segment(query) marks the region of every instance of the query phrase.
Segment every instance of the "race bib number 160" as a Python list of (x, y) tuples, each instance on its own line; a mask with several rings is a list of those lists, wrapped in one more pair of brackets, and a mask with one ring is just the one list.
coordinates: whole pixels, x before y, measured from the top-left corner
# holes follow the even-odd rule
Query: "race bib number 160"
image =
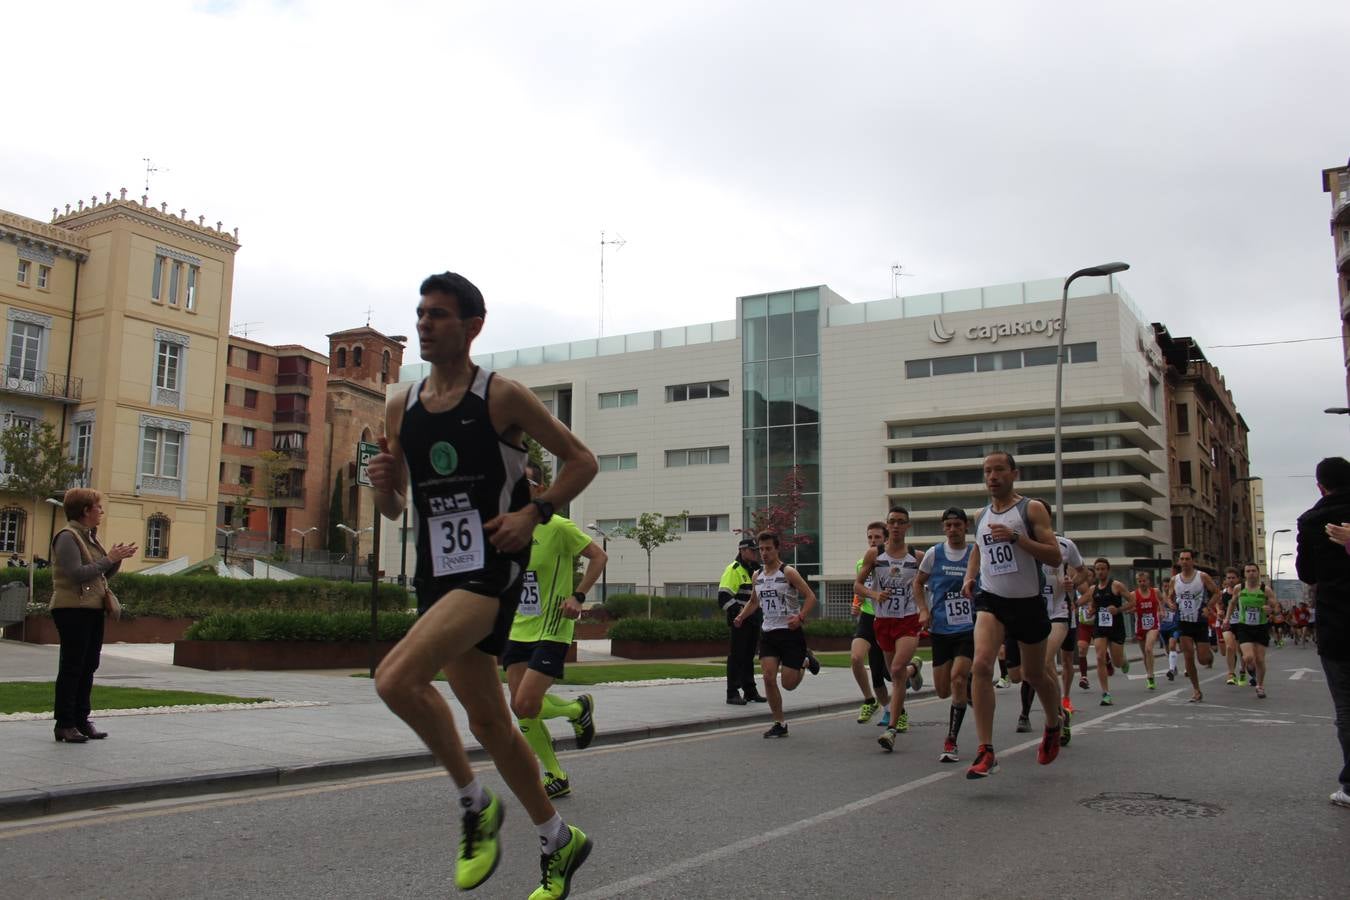
[(428, 522), (434, 576), (439, 577), (476, 571), (483, 568), (485, 559), (483, 530), (479, 510), (469, 509), (430, 518)]

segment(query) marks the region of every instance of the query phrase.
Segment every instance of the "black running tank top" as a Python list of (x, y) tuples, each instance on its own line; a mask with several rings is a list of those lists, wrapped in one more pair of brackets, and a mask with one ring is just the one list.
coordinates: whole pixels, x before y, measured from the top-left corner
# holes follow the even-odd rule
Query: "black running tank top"
[(446, 412), (430, 413), (419, 401), (423, 380), (410, 391), (398, 435), (408, 469), (413, 507), (416, 515), (417, 579), (464, 578), (483, 571), (496, 561), (528, 559), (529, 546), (519, 554), (502, 555), (487, 541), (482, 526), (497, 515), (523, 508), (529, 501), (529, 490), (524, 471), (528, 458), (526, 450), (503, 441), (490, 420), (488, 398), (494, 373), (476, 367), (471, 385), (458, 405)]

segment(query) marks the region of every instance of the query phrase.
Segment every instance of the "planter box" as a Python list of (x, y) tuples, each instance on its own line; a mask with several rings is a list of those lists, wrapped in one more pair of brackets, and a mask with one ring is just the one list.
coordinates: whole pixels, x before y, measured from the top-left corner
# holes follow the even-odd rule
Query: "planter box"
[(581, 620), (574, 625), (574, 640), (599, 640), (608, 638), (608, 630), (612, 623), (607, 621)]
[[(105, 620), (104, 643), (173, 643), (182, 640), (186, 630), (196, 620), (188, 618), (168, 618), (156, 616), (138, 616), (117, 621)], [(47, 644), (59, 644), (59, 637), (54, 622), (49, 615), (28, 615), (23, 625), (10, 625), (5, 630), (5, 637), (14, 640), (23, 640), (30, 643)]]
[[(727, 640), (713, 641), (665, 641), (655, 642), (624, 640), (611, 640), (611, 656), (632, 659), (679, 659), (703, 657), (725, 657), (729, 646), (729, 636)], [(808, 645), (814, 652), (830, 652), (847, 651), (850, 647), (852, 637), (811, 637), (808, 626)]]
[[(174, 641), (174, 665), (209, 670), (363, 669), (369, 667), (370, 655), (368, 641), (180, 641)], [(395, 646), (396, 642), (378, 641), (375, 646), (377, 664)], [(576, 662), (577, 645), (573, 641), (565, 658), (566, 662)]]

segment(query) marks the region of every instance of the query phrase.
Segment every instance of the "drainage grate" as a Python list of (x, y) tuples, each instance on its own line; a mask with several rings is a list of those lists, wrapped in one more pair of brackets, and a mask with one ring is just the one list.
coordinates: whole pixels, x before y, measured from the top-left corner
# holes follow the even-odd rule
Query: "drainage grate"
[(1108, 792), (1077, 801), (1081, 806), (1101, 812), (1125, 814), (1129, 816), (1198, 819), (1216, 817), (1223, 812), (1223, 808), (1215, 804), (1183, 798), (1169, 797), (1154, 793), (1132, 792)]

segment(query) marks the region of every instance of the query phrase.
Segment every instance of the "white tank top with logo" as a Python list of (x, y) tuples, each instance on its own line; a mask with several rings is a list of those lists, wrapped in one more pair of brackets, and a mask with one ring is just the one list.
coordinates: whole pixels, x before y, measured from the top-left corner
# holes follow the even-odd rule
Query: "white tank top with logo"
[(1062, 584), (1070, 569), (1079, 567), (1083, 565), (1081, 554), (1072, 540), (1057, 535), (1062, 557), (1061, 565), (1057, 567), (1042, 565), (1042, 573), (1043, 577), (1042, 594), (1045, 599), (1049, 617), (1053, 620), (1069, 618), (1070, 595), (1073, 589), (1065, 589)]
[(877, 554), (873, 571), (877, 588), (885, 592), (885, 598), (875, 603), (875, 618), (904, 618), (918, 613), (917, 606), (913, 593), (914, 580), (918, 572), (919, 562), (908, 548), (905, 555), (898, 557), (890, 557), (883, 547)]
[(1178, 609), (1178, 617), (1180, 621), (1193, 623), (1198, 621), (1203, 612), (1207, 596), (1202, 574), (1197, 570), (1190, 582), (1184, 581), (1182, 575), (1178, 574), (1174, 578), (1174, 596)]
[(783, 567), (772, 573), (759, 569), (754, 578), (754, 583), (764, 617), (762, 625), (762, 631), (780, 630), (788, 628), (788, 620), (800, 611), (799, 593), (790, 585)]
[(1030, 499), (1024, 497), (1008, 509), (997, 513), (990, 505), (981, 513), (976, 527), (976, 544), (980, 550), (980, 566), (979, 583), (982, 590), (1004, 598), (1025, 598), (1041, 595), (1043, 576), (1041, 565), (1019, 544), (995, 540), (990, 532), (990, 525), (1001, 524), (1021, 533), (1025, 539), (1029, 533), (1029, 525), (1025, 511)]

